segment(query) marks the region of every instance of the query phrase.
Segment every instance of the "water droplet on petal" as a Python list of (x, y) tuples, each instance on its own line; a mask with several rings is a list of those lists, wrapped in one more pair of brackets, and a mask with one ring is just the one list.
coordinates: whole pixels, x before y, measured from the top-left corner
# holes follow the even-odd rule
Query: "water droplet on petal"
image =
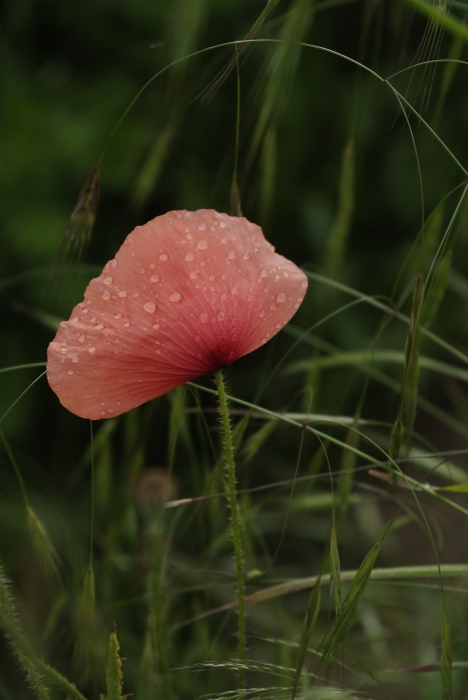
[(74, 354), (71, 359), (73, 363), (75, 363), (79, 362), (79, 356), (75, 354)]
[(228, 259), (232, 259), (231, 260), (235, 258), (236, 254), (235, 255), (235, 251), (230, 251), (228, 254)]
[(199, 250), (203, 250), (207, 249), (208, 246), (207, 241), (202, 239), (203, 240), (198, 241), (197, 243), (197, 247)]
[(92, 345), (90, 347), (89, 345), (88, 351), (89, 353), (94, 354), (96, 351), (96, 347)]
[(168, 260), (168, 255), (164, 253), (160, 255), (159, 256), (159, 260), (164, 262)]
[(102, 330), (104, 328), (104, 324), (100, 323), (95, 326), (95, 330)]
[(160, 328), (160, 324), (158, 323), (154, 323), (152, 327), (157, 330)]
[(130, 327), (130, 323), (129, 322), (125, 322), (124, 325), (125, 328), (129, 328)]
[(204, 313), (200, 314), (199, 318), (202, 323), (208, 323), (209, 319), (209, 317), (207, 313)]
[[(156, 263), (150, 263), (149, 267), (151, 268), (149, 269), (154, 269), (156, 265), (154, 264)], [(120, 403), (119, 401), (118, 403)]]
[(82, 311), (83, 314), (87, 314), (89, 311), (89, 309), (87, 308), (83, 308)]
[(105, 290), (102, 295), (102, 299), (106, 300), (110, 299), (111, 295), (110, 291), (106, 290)]
[(68, 375), (72, 376), (74, 374), (73, 370), (68, 370)]
[(151, 274), (150, 281), (152, 283), (157, 283), (159, 280), (160, 279), (158, 274), (153, 274), (152, 276)]
[(263, 268), (261, 271), (260, 276), (264, 278), (268, 276), (268, 272), (267, 269)]
[(102, 280), (103, 282), (103, 284), (108, 286), (112, 284), (112, 277), (108, 276), (107, 276)]
[(277, 329), (281, 329), (282, 327), (283, 326), (279, 323), (277, 323), (276, 326)]
[(304, 281), (301, 283), (301, 287), (305, 289), (306, 287), (307, 289), (308, 283), (305, 281)]
[(176, 303), (180, 302), (182, 299), (182, 294), (178, 292), (174, 292), (170, 294), (169, 299), (171, 302)]
[(185, 260), (188, 261), (193, 261), (194, 259), (194, 254), (190, 252), (185, 255)]
[(84, 336), (83, 334), (79, 336), (79, 340), (80, 342), (84, 342), (85, 338), (85, 334)]
[(258, 314), (260, 318), (263, 318), (264, 317), (266, 312), (262, 309), (263, 310), (260, 310), (259, 314)]
[(261, 342), (262, 344), (267, 342), (268, 338), (264, 337), (261, 340)]
[(104, 416), (105, 415), (105, 411), (103, 410), (101, 410), (100, 413), (101, 416)]
[(282, 292), (278, 294), (276, 298), (277, 302), (282, 303), (286, 301), (286, 294)]
[(118, 294), (119, 297), (124, 298), (127, 296), (127, 291), (124, 289), (123, 289), (119, 291)]
[(122, 318), (122, 313), (118, 312), (114, 315), (114, 319), (118, 320)]
[(195, 271), (191, 271), (189, 274), (190, 279), (196, 279), (197, 277), (197, 272)]
[(148, 301), (144, 304), (143, 308), (145, 311), (152, 314), (155, 313), (155, 312), (157, 308), (155, 303), (150, 301)]
[(202, 224), (199, 225), (198, 228), (199, 231), (203, 231), (206, 230), (206, 225), (202, 223)]
[(243, 259), (245, 260), (249, 259), (249, 253), (247, 252), (246, 251), (243, 255)]
[(276, 308), (276, 306), (273, 302), (270, 306), (271, 311), (272, 310), (275, 310)]
[(225, 315), (223, 311), (222, 313), (221, 311), (217, 313), (216, 317), (218, 321), (223, 321), (225, 319)]
[(239, 292), (238, 287), (234, 286), (232, 286), (231, 289), (231, 294), (233, 295), (237, 295)]
[(223, 300), (227, 299), (227, 295), (228, 294), (224, 293), (222, 295), (221, 293), (220, 299)]

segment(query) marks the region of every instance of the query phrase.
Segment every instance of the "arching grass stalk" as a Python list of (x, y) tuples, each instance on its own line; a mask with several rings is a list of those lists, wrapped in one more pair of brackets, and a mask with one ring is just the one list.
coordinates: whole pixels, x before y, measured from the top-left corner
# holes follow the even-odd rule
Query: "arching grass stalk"
[(224, 384), (224, 380), (222, 370), (217, 370), (215, 374), (223, 431), (226, 462), (226, 488), (231, 517), (231, 531), (234, 547), (237, 581), (238, 607), (238, 656), (240, 664), (238, 678), (239, 688), (244, 687), (244, 675), (243, 662), (245, 658), (246, 644), (245, 599), (243, 556), (241, 534), (241, 520), (236, 495), (236, 484), (233, 443), (229, 418), (228, 405)]

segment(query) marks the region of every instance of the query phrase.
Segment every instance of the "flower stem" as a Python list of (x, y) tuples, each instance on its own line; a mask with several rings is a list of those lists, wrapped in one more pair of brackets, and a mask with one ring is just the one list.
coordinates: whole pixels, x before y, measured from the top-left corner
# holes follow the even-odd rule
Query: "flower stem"
[(241, 522), (239, 509), (236, 496), (236, 481), (235, 474), (234, 451), (228, 409), (228, 404), (224, 386), (224, 380), (222, 370), (216, 370), (215, 375), (224, 437), (226, 461), (226, 488), (231, 517), (231, 531), (234, 547), (237, 581), (238, 603), (238, 657), (240, 662), (238, 680), (240, 689), (244, 686), (244, 672), (243, 663), (245, 659), (246, 647), (245, 595), (243, 560), (241, 533)]

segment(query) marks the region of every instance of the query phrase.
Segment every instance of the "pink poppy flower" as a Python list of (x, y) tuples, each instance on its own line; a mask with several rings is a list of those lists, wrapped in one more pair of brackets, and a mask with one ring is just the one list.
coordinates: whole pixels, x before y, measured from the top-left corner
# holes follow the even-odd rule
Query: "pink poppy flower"
[(232, 217), (212, 210), (200, 210), (195, 212), (179, 211), (170, 212), (134, 229), (127, 237), (114, 259), (106, 264), (100, 276), (88, 283), (84, 300), (75, 307), (69, 321), (61, 323), (55, 338), (48, 348), (47, 376), (50, 385), (66, 408), (83, 418), (98, 419), (119, 415), (188, 381), (226, 366), (264, 344), (287, 323), (299, 307), (307, 290), (307, 278), (292, 262), (275, 253), (272, 245), (266, 241), (260, 228), (243, 218)]

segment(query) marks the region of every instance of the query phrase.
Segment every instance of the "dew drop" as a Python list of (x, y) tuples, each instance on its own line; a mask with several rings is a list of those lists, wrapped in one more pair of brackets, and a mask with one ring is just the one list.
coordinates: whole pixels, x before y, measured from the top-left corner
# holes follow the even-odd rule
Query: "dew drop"
[(202, 223), (202, 224), (199, 225), (198, 228), (199, 231), (203, 231), (206, 230), (206, 225)]
[(224, 312), (221, 311), (217, 313), (216, 317), (218, 321), (223, 321), (225, 319), (225, 315)]
[(68, 375), (72, 376), (74, 374), (73, 370), (68, 370)]
[(282, 328), (281, 324), (279, 322), (278, 324), (277, 322), (276, 327), (278, 330)]
[(236, 286), (232, 286), (231, 289), (231, 294), (235, 296), (236, 295), (239, 293), (238, 287)]
[(235, 253), (234, 251), (230, 251), (228, 254), (228, 259), (232, 259), (231, 260), (235, 258)]
[(261, 309), (258, 315), (261, 319), (262, 318), (264, 317), (266, 312), (262, 308), (262, 311)]
[(220, 299), (223, 300), (227, 299), (227, 295), (228, 294), (224, 293), (222, 295), (221, 293)]
[(83, 335), (80, 335), (78, 339), (79, 339), (79, 342), (84, 342), (85, 338), (85, 335), (81, 334)]
[(268, 276), (268, 272), (267, 269), (263, 268), (261, 271), (260, 275), (263, 279), (264, 278)]
[(176, 303), (180, 302), (182, 299), (182, 294), (178, 292), (174, 292), (170, 294), (169, 299), (171, 302)]
[(92, 345), (90, 347), (89, 345), (88, 351), (90, 354), (94, 354), (96, 351), (96, 347)]
[(122, 318), (122, 313), (118, 312), (114, 315), (114, 319), (118, 320)]
[(203, 323), (208, 323), (209, 319), (209, 317), (207, 313), (202, 313), (201, 315), (200, 313), (199, 320)]
[(121, 403), (121, 401), (116, 401), (116, 405), (119, 406)]
[(230, 352), (228, 355), (228, 359), (232, 359), (234, 355), (234, 353), (235, 352), (231, 351)]
[(221, 242), (222, 244), (226, 244), (228, 239), (226, 237), (222, 237), (224, 238), (221, 238)]
[(243, 259), (245, 260), (249, 259), (249, 253), (247, 252), (246, 251), (243, 255)]
[(222, 228), (226, 228), (227, 226), (227, 224), (225, 222), (221, 221), (220, 222), (220, 227)]
[(72, 318), (72, 322), (79, 322), (80, 320), (78, 316), (76, 316)]
[(155, 313), (155, 312), (157, 308), (155, 303), (150, 301), (148, 301), (144, 304), (143, 308), (145, 311), (152, 314)]
[(207, 249), (208, 246), (207, 241), (202, 239), (203, 240), (198, 241), (197, 243), (197, 247), (199, 250), (203, 250)]
[(127, 295), (128, 294), (126, 290), (124, 289), (123, 289), (118, 292), (118, 296), (121, 298), (125, 298)]
[(189, 274), (190, 279), (196, 279), (197, 277), (197, 272), (195, 271), (191, 271)]
[(100, 323), (95, 326), (95, 330), (102, 330), (104, 328), (104, 324)]
[(164, 253), (159, 256), (159, 260), (163, 262), (168, 260), (168, 255)]
[(90, 322), (91, 323), (95, 323), (96, 321), (96, 317), (92, 316), (94, 317), (91, 317)]
[(154, 323), (152, 327), (157, 330), (160, 328), (160, 324), (158, 323)]
[(129, 328), (130, 327), (130, 323), (129, 322), (125, 322), (124, 325), (125, 328)]
[(305, 289), (307, 288), (308, 284), (306, 281), (304, 281), (301, 283), (301, 287)]
[(210, 281), (214, 281), (215, 277), (212, 275), (210, 275), (209, 278)]
[(106, 276), (103, 280), (103, 284), (107, 286), (110, 286), (112, 283), (112, 277), (108, 276)]
[(106, 290), (105, 290), (102, 295), (102, 299), (106, 300), (110, 299), (111, 295), (110, 291)]
[(134, 298), (138, 298), (139, 297), (139, 293), (134, 293), (133, 296)]
[(151, 268), (149, 269), (154, 269), (156, 267), (155, 263), (150, 263), (149, 267)]
[(272, 310), (275, 310), (276, 308), (276, 306), (273, 302), (270, 306), (271, 311)]
[(266, 343), (268, 339), (269, 338), (264, 337), (261, 339), (261, 343)]
[(153, 274), (152, 276), (151, 274), (150, 281), (152, 283), (156, 283), (158, 282), (160, 278), (158, 274)]
[(83, 308), (82, 311), (83, 314), (87, 314), (89, 311), (89, 309), (87, 308)]
[(276, 298), (277, 302), (282, 303), (284, 303), (286, 300), (286, 294), (282, 292), (278, 294)]
[(101, 416), (104, 416), (105, 415), (105, 411), (103, 410), (101, 410), (100, 413)]
[(194, 259), (194, 254), (190, 252), (185, 255), (185, 260), (188, 261), (193, 261)]

